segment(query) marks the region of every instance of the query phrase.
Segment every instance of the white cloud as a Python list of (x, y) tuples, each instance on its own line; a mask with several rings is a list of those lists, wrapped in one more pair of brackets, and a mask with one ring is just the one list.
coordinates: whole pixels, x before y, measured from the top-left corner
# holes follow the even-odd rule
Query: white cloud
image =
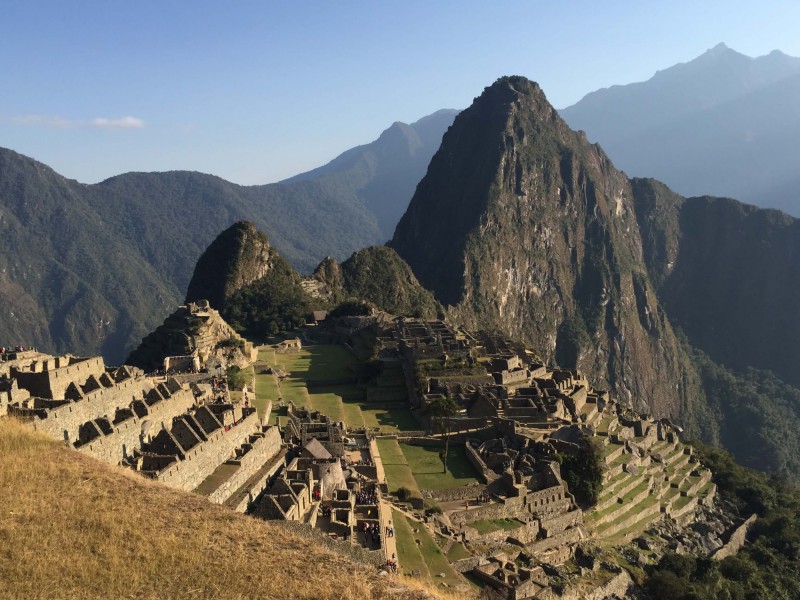
[(144, 122), (138, 118), (130, 116), (125, 116), (117, 119), (99, 118), (91, 119), (90, 124), (95, 127), (106, 128), (140, 128), (144, 127)]
[(7, 120), (16, 125), (38, 127), (46, 127), (63, 129), (89, 127), (108, 129), (138, 129), (144, 127), (144, 120), (130, 116), (126, 116), (115, 119), (100, 117), (89, 120), (83, 120), (69, 119), (56, 115), (18, 115), (9, 117)]

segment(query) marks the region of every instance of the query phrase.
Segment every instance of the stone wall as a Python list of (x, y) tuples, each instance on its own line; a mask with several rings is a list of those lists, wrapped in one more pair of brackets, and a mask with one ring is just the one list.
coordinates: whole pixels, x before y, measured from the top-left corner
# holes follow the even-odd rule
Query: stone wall
[(472, 463), (486, 484), (489, 484), (498, 479), (500, 476), (488, 467), (478, 453), (468, 441), (465, 446), (467, 459)]
[(207, 440), (198, 444), (186, 452), (185, 459), (174, 462), (157, 474), (155, 478), (172, 488), (188, 491), (194, 490), (221, 464), (233, 455), (234, 450), (248, 439), (248, 436), (256, 432), (260, 426), (260, 420), (254, 411), (245, 418), (236, 426), (226, 432), (222, 427), (209, 435)]
[(661, 508), (659, 503), (657, 503), (641, 511), (635, 511), (628, 517), (604, 530), (603, 535), (607, 537), (613, 536), (637, 522), (653, 515), (660, 513)]
[(486, 519), (511, 518), (517, 518), (524, 521), (530, 517), (524, 502), (524, 497), (511, 497), (498, 502), (491, 502), (470, 510), (455, 512), (450, 515), (451, 522), (454, 524), (468, 524), (474, 521)]
[(147, 435), (155, 436), (159, 431), (170, 424), (173, 418), (186, 412), (194, 403), (194, 395), (189, 389), (181, 389), (168, 398), (149, 406), (142, 402), (142, 406), (148, 413), (142, 417), (134, 416), (113, 426), (113, 433), (95, 438), (88, 442), (75, 447), (80, 451), (105, 462), (116, 464), (131, 455), (134, 449), (140, 449), (143, 431), (149, 421), (150, 425)]
[(556, 534), (562, 532), (569, 527), (573, 527), (583, 522), (583, 513), (579, 508), (561, 515), (545, 518), (540, 518), (540, 527), (547, 538), (552, 537)]
[(750, 529), (757, 519), (757, 515), (753, 514), (738, 527), (732, 533), (728, 541), (713, 554), (712, 558), (716, 560), (722, 560), (737, 553), (742, 547), (746, 541), (746, 537)]
[(519, 527), (511, 530), (501, 529), (487, 533), (481, 534), (472, 527), (466, 526), (466, 539), (471, 542), (476, 542), (481, 544), (494, 545), (502, 544), (509, 538), (516, 540), (522, 545), (532, 542), (537, 538), (539, 531), (539, 524), (535, 521), (531, 521), (526, 523), (521, 523)]
[(285, 465), (286, 447), (281, 447), (276, 455), (267, 462), (246, 484), (243, 488), (234, 492), (223, 504), (234, 510), (242, 513), (246, 512), (255, 504), (262, 494), (267, 488), (275, 475), (278, 474)]
[(74, 443), (78, 438), (78, 431), (80, 426), (87, 422), (107, 415), (112, 418), (117, 409), (128, 407), (134, 399), (141, 398), (145, 392), (151, 388), (150, 380), (144, 377), (135, 377), (121, 382), (110, 388), (101, 388), (87, 394), (83, 399), (63, 405), (48, 411), (46, 418), (32, 420), (29, 425), (35, 430), (46, 434), (54, 438), (68, 441)]
[(441, 501), (469, 500), (474, 499), (486, 489), (486, 485), (478, 483), (450, 489), (442, 490), (431, 490), (425, 489), (421, 490), (423, 498), (432, 498)]
[(102, 357), (83, 358), (65, 357), (56, 357), (41, 362), (42, 371), (11, 370), (13, 377), (17, 379), (21, 387), (29, 390), (32, 395), (47, 398), (62, 399), (70, 383), (82, 384), (92, 375), (99, 378), (105, 371), (105, 367)]
[(212, 503), (222, 504), (235, 492), (241, 487), (260, 469), (280, 451), (282, 440), (277, 426), (267, 428), (262, 434), (257, 434), (252, 443), (252, 447), (242, 456), (237, 460), (239, 467), (234, 474), (207, 497)]

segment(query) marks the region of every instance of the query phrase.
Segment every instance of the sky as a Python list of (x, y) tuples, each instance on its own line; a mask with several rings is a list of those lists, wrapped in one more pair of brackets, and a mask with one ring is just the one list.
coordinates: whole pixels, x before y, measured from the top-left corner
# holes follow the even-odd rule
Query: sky
[(25, 154), (82, 183), (94, 183), (127, 171), (193, 170), (210, 173), (243, 185), (271, 183), (325, 164), (346, 149), (372, 141), (395, 121), (412, 122), (441, 108), (464, 108), (500, 75), (522, 75), (539, 82), (552, 104), (563, 109), (597, 88), (646, 80), (660, 69), (691, 60), (721, 42), (748, 56), (760, 56), (775, 49), (800, 57), (800, 1), (639, 0), (422, 1), (256, 1), (214, 2), (201, 0), (69, 1), (0, 0), (0, 146)]

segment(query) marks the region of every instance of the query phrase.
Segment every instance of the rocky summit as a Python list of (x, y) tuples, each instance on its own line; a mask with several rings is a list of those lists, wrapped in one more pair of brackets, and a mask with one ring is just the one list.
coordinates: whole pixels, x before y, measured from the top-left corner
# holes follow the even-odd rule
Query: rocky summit
[(646, 267), (642, 238), (636, 218), (634, 191), (626, 175), (615, 168), (600, 147), (589, 143), (583, 133), (572, 131), (553, 108), (538, 85), (522, 77), (503, 77), (490, 86), (459, 116), (445, 136), (390, 243), (411, 266), (418, 278), (448, 309), (451, 316), (471, 327), (497, 328), (533, 344), (547, 360), (571, 368), (580, 368), (621, 396), (660, 415), (678, 416), (690, 393), (683, 352), (657, 298)]

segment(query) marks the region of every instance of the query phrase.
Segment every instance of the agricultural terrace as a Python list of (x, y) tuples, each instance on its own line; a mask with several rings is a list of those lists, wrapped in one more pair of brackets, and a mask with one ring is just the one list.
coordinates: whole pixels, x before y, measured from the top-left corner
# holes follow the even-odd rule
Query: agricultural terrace
[[(329, 344), (308, 345), (299, 350), (279, 353), (269, 346), (261, 346), (255, 369), (255, 385), (257, 408), (269, 399), (276, 405), (279, 398), (286, 402), (291, 401), (299, 406), (305, 406), (319, 411), (336, 420), (344, 421), (349, 428), (365, 427), (379, 430), (383, 433), (417, 430), (421, 427), (411, 413), (406, 400), (367, 401), (367, 394), (364, 388), (356, 385), (357, 360), (344, 346)], [(262, 373), (268, 367), (285, 372), (287, 376), (280, 381), (274, 374)], [(277, 423), (280, 417), (274, 413), (271, 417), (271, 423)]]
[(421, 489), (442, 490), (456, 488), (475, 483), (479, 483), (478, 474), (467, 458), (463, 446), (451, 445), (448, 455), (447, 471), (443, 473), (438, 447), (424, 447), (401, 443), (392, 438), (384, 438), (377, 441), (390, 493), (395, 493), (401, 486), (409, 489), (414, 497), (422, 497)]

